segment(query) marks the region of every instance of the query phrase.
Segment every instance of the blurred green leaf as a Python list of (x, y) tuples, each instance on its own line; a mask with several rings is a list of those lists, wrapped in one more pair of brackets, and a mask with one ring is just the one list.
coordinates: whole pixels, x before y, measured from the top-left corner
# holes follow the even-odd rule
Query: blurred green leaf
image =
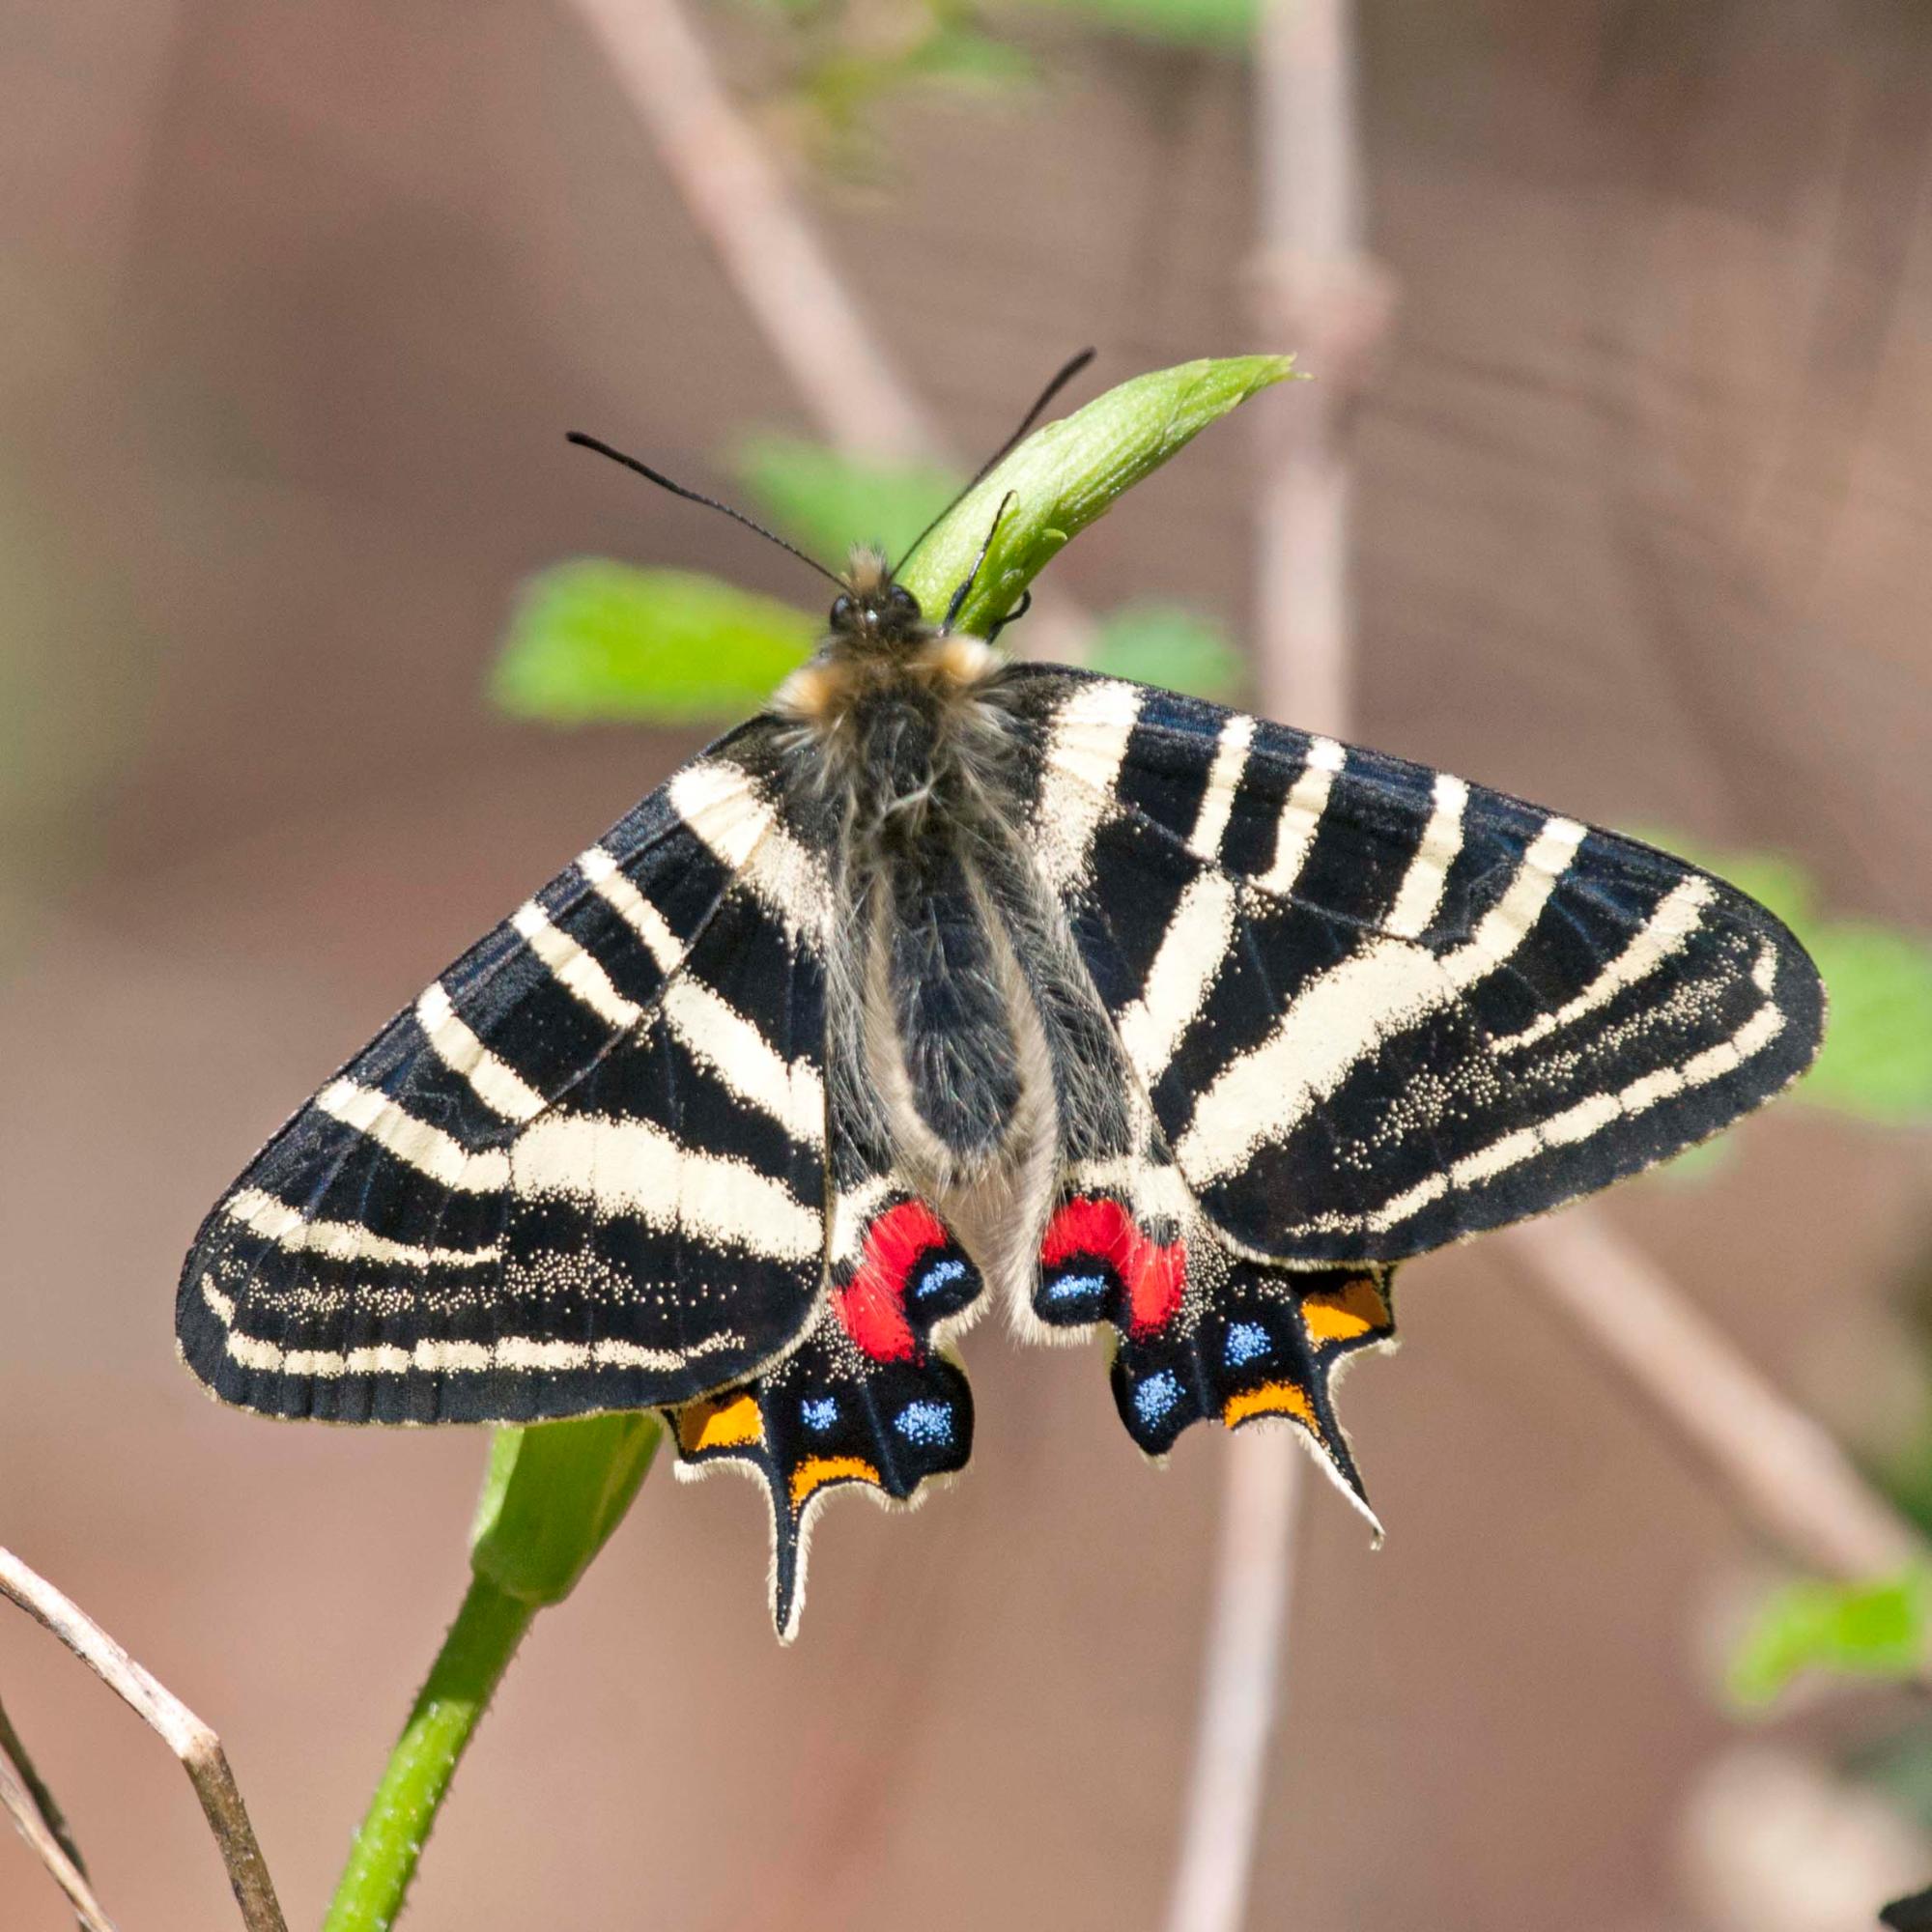
[(1151, 602), (1123, 607), (1102, 620), (1089, 663), (1091, 668), (1114, 676), (1164, 687), (1217, 701), (1226, 701), (1243, 690), (1247, 668), (1245, 660), (1218, 625), (1182, 608)]
[(1871, 1677), (1906, 1677), (1918, 1668), (1926, 1655), (1928, 1609), (1932, 1607), (1927, 1572), (1916, 1567), (1896, 1577), (1851, 1585), (1805, 1578), (1780, 1587), (1767, 1599), (1731, 1659), (1727, 1684), (1733, 1698), (1746, 1707), (1759, 1707), (1769, 1702), (1800, 1673), (1814, 1670)]
[(994, 31), (978, 0), (738, 0), (766, 29), (780, 72), (763, 90), (766, 130), (798, 148), (823, 170), (865, 182), (887, 179), (893, 171), (878, 114), (897, 97), (943, 90), (989, 100), (1033, 80), (1035, 70), (1029, 55)]
[(1647, 831), (1639, 836), (1726, 879), (1760, 901), (1786, 923), (1810, 953), (1826, 982), (1830, 1004), (1826, 1037), (1816, 1063), (1793, 1091), (1800, 1098), (1879, 1122), (1900, 1124), (1932, 1118), (1932, 942), (1907, 930), (1868, 921), (1833, 920), (1821, 914), (1818, 885), (1801, 866), (1779, 854), (1718, 852), (1672, 834)]
[(1809, 873), (1795, 861), (1776, 853), (1719, 853), (1706, 866), (1753, 897), (1801, 936), (1818, 929), (1818, 888)]
[(1670, 830), (1646, 825), (1630, 834), (1726, 880), (1759, 901), (1804, 939), (1805, 928), (1816, 923), (1818, 890), (1815, 882), (1801, 864), (1779, 853), (1722, 851)]
[(912, 76), (981, 93), (1002, 93), (1030, 82), (1037, 76), (1034, 63), (1023, 50), (967, 22), (941, 25), (907, 58), (906, 69)]
[(1721, 1134), (1685, 1149), (1652, 1171), (1658, 1178), (1681, 1183), (1700, 1184), (1726, 1167), (1735, 1157), (1735, 1142)]
[(937, 466), (868, 464), (807, 440), (768, 435), (747, 439), (739, 447), (732, 465), (760, 508), (782, 532), (832, 569), (841, 568), (852, 544), (877, 544), (895, 559), (954, 496), (966, 478)]
[(810, 654), (822, 628), (822, 619), (694, 572), (641, 569), (587, 558), (545, 570), (526, 583), (492, 678), (492, 696), (511, 714), (568, 724), (595, 721), (692, 722), (735, 717), (763, 704), (777, 685)]
[(1932, 946), (1913, 935), (1872, 922), (1828, 922), (1802, 935), (1825, 978), (1832, 1003), (1824, 1049), (1801, 1091), (1810, 1099), (1878, 1120), (1900, 1123), (1932, 1117)]
[(1921, 1724), (1898, 1730), (1886, 1737), (1856, 1742), (1846, 1755), (1846, 1770), (1854, 1776), (1875, 1787), (1922, 1833), (1932, 1833), (1932, 1733)]
[(1033, 0), (1037, 7), (1079, 16), (1100, 27), (1162, 44), (1243, 52), (1250, 46), (1260, 14), (1259, 0)]
[(1033, 65), (1020, 50), (965, 22), (936, 24), (910, 43), (885, 49), (861, 45), (819, 54), (803, 63), (798, 78), (797, 100), (816, 122), (807, 129), (817, 157), (833, 171), (875, 178), (884, 172), (885, 157), (870, 118), (896, 90), (917, 89), (969, 92), (984, 99), (1005, 93), (1033, 79)]

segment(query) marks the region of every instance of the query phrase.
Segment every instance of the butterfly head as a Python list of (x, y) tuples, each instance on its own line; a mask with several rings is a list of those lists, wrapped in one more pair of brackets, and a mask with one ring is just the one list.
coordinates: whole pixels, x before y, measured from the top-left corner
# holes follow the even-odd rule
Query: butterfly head
[(910, 590), (895, 581), (885, 555), (867, 548), (854, 548), (842, 580), (843, 588), (831, 607), (828, 625), (833, 639), (849, 644), (888, 649), (909, 646), (925, 636), (927, 629), (920, 603)]

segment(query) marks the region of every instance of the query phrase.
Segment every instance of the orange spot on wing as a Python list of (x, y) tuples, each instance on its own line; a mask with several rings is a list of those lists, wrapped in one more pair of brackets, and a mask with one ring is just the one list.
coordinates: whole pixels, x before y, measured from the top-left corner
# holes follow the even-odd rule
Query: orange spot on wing
[(1321, 1434), (1307, 1392), (1298, 1384), (1282, 1381), (1269, 1381), (1257, 1388), (1235, 1395), (1225, 1405), (1222, 1413), (1223, 1422), (1230, 1430), (1258, 1415), (1284, 1412), (1303, 1423), (1319, 1437)]
[(792, 1471), (789, 1482), (790, 1501), (795, 1511), (810, 1494), (823, 1486), (843, 1481), (865, 1481), (882, 1487), (879, 1471), (874, 1465), (856, 1456), (810, 1457)]
[(676, 1412), (678, 1445), (687, 1454), (743, 1446), (763, 1440), (762, 1419), (755, 1399), (748, 1392), (717, 1401), (702, 1401), (685, 1406)]
[(1387, 1302), (1372, 1276), (1354, 1276), (1340, 1290), (1306, 1295), (1301, 1302), (1301, 1312), (1308, 1335), (1315, 1342), (1350, 1341), (1370, 1332), (1387, 1332), (1394, 1326)]

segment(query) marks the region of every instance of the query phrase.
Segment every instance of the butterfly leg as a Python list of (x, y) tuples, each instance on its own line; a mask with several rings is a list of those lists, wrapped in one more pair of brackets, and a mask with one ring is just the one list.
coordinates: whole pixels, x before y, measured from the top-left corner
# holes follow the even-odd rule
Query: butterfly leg
[(872, 1216), (853, 1257), (833, 1269), (825, 1303), (798, 1348), (755, 1378), (677, 1409), (671, 1418), (680, 1462), (696, 1467), (729, 1459), (755, 1471), (768, 1489), (774, 1523), (773, 1615), (781, 1639), (794, 1635), (802, 1602), (809, 1530), (818, 1500), (836, 1487), (858, 1484), (895, 1501), (909, 1501), (927, 1479), (963, 1469), (970, 1455), (974, 1411), (967, 1378), (932, 1341), (935, 1327), (962, 1314), (980, 1293), (980, 1276), (939, 1218), (921, 1200), (901, 1199)]
[(972, 591), (1005, 515), (1016, 497), (1016, 492), (1009, 491), (1002, 498), (974, 561), (966, 577), (954, 590), (950, 600), (941, 627), (942, 631), (950, 631)]
[(1021, 620), (1032, 608), (1033, 594), (1031, 589), (1023, 590), (1020, 602), (1009, 611), (991, 626), (986, 635), (987, 644), (996, 643), (1006, 628)]

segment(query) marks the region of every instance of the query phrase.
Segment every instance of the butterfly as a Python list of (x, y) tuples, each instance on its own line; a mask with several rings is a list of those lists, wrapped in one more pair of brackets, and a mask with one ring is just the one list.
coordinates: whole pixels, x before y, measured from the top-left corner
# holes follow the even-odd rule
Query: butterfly
[[(684, 1473), (735, 1464), (763, 1480), (773, 1520), (772, 1611), (781, 1638), (797, 1629), (808, 1527), (826, 1494), (852, 1485), (901, 1503), (967, 1465), (975, 1416), (955, 1340), (976, 1316), (1002, 1302), (1034, 1338), (1103, 1334), (1116, 1407), (1133, 1442), (1156, 1459), (1194, 1422), (1287, 1424), (1374, 1521), (1330, 1390), (1339, 1363), (1392, 1339), (1391, 1276), (1408, 1258), (1585, 1196), (1707, 1137), (1790, 1082), (1817, 1049), (1824, 995), (1803, 948), (1768, 911), (1719, 879), (1643, 844), (1439, 772), (1162, 690), (1068, 667), (1016, 661), (952, 626), (973, 576), (935, 624), (876, 551), (854, 552), (820, 645), (762, 710), (684, 766), (432, 983), (283, 1126), (204, 1221), (180, 1278), (177, 1329), (185, 1361), (219, 1399), (270, 1415), (377, 1423), (530, 1423), (611, 1409), (662, 1409)], [(1084, 356), (1049, 384), (1009, 450)]]

